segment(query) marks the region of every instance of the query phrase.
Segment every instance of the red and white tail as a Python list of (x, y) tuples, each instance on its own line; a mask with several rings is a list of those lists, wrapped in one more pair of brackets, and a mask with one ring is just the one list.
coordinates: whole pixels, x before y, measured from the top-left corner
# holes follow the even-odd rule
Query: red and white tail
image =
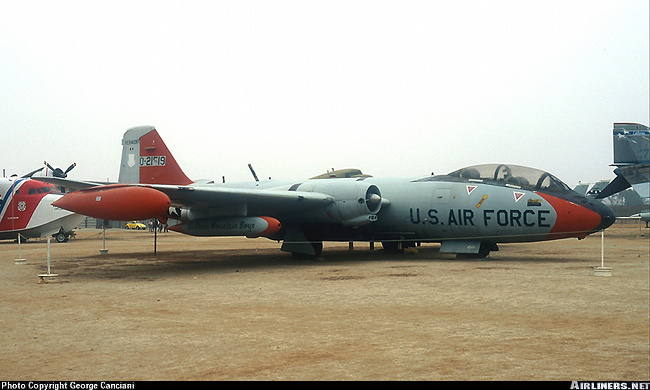
[(122, 142), (123, 147), (119, 178), (119, 183), (167, 184), (172, 185), (187, 185), (193, 182), (184, 173), (167, 147), (155, 128), (151, 126), (144, 126), (130, 129), (125, 132)]

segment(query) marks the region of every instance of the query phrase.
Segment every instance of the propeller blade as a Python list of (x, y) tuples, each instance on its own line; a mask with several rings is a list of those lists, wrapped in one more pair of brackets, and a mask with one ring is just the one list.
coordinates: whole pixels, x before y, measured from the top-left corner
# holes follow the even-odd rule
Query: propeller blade
[(55, 177), (61, 178), (65, 178), (67, 177), (67, 173), (71, 171), (76, 165), (76, 163), (74, 163), (67, 168), (68, 169), (64, 171), (60, 168), (55, 168), (50, 165), (47, 161), (44, 161), (45, 165), (52, 171), (52, 176)]

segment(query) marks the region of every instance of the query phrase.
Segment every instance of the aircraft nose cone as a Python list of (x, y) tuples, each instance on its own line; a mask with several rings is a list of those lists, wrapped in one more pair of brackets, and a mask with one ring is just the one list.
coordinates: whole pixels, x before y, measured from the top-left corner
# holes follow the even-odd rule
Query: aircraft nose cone
[(566, 198), (557, 198), (547, 194), (540, 193), (553, 207), (557, 215), (556, 221), (549, 234), (550, 237), (559, 238), (575, 237), (579, 239), (583, 239), (590, 234), (595, 233), (608, 227), (615, 222), (615, 216), (612, 210), (598, 201), (592, 200), (575, 194)]
[(605, 229), (612, 225), (616, 221), (616, 217), (614, 211), (610, 208), (599, 202), (593, 204), (595, 211), (599, 214), (601, 219), (601, 223), (597, 226), (595, 230), (598, 231)]

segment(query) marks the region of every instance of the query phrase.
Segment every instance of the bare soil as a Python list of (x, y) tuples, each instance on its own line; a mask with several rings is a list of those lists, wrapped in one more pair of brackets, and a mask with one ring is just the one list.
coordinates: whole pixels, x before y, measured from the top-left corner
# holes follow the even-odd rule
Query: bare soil
[(649, 231), (636, 223), (616, 224), (605, 232), (605, 265), (613, 268), (611, 277), (596, 277), (593, 268), (601, 264), (601, 238), (599, 233), (580, 241), (573, 239), (539, 243), (503, 245), (486, 260), (460, 260), (438, 253), (439, 245), (426, 244), (409, 253), (393, 254), (357, 242), (352, 252), (346, 243), (326, 243), (321, 259), (299, 260), (279, 250), (279, 243), (264, 239), (226, 238), (196, 238), (174, 233), (159, 234), (155, 256), (152, 232), (106, 230), (106, 254), (101, 255), (102, 230), (80, 230), (76, 239), (64, 244), (51, 243), (51, 272), (59, 275), (54, 282), (42, 283), (37, 275), (47, 272), (47, 244), (45, 239), (20, 245), (25, 264), (15, 264), (19, 245), (10, 241), (0, 242), (0, 380), (530, 380), (648, 380), (650, 376)]

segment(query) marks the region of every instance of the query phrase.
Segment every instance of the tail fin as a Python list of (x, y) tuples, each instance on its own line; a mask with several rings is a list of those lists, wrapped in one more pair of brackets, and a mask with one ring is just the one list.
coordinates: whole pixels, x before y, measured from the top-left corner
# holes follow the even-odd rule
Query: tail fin
[(615, 123), (613, 133), (614, 165), (619, 166), (646, 163), (650, 163), (650, 128), (644, 125), (633, 123)]
[(613, 137), (614, 165), (619, 167), (613, 171), (617, 176), (597, 195), (595, 199), (601, 199), (617, 193), (634, 185), (636, 191), (643, 197), (648, 197), (650, 193), (650, 188), (647, 183), (650, 179), (650, 128), (644, 125), (635, 123), (614, 123)]
[(130, 128), (124, 134), (122, 142), (123, 147), (119, 178), (119, 183), (169, 184), (178, 185), (186, 185), (192, 183), (179, 166), (155, 128), (151, 126)]

